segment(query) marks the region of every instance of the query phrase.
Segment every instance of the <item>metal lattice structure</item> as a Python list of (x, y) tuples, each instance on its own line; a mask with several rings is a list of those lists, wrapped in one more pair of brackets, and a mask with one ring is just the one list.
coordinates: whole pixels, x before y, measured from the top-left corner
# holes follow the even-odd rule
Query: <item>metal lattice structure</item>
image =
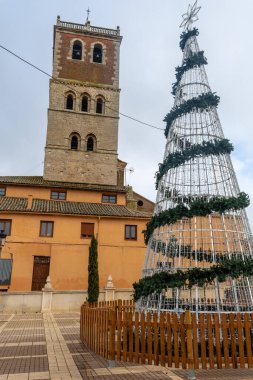
[[(162, 226), (155, 229), (149, 240), (143, 271), (143, 277), (150, 276), (157, 272), (168, 271), (172, 273), (179, 269), (184, 270), (195, 267), (208, 268), (223, 258), (239, 258), (252, 257), (253, 248), (251, 233), (245, 209), (234, 211), (228, 211), (222, 214), (216, 213), (201, 217), (184, 218), (173, 224)], [(228, 197), (238, 196), (240, 191), (229, 153), (216, 155), (202, 155), (191, 159), (176, 167), (169, 169), (159, 180), (155, 210), (155, 214), (175, 207), (179, 204), (188, 205), (190, 200), (217, 197)], [(212, 284), (202, 287), (195, 286), (191, 290), (187, 287), (170, 289), (159, 294), (152, 294), (146, 298), (140, 299), (139, 306), (142, 310), (175, 311), (179, 312), (189, 308), (193, 311), (204, 312), (249, 311), (253, 310), (252, 279), (243, 277), (236, 280), (228, 279), (222, 283), (216, 281)], [(180, 152), (194, 145), (205, 142), (224, 139), (223, 133), (216, 106), (208, 106), (205, 110), (196, 108), (187, 113), (175, 118), (169, 130), (165, 149), (164, 160), (171, 153)], [(185, 70), (176, 88), (174, 108), (191, 99), (211, 92), (204, 66), (204, 64)], [(197, 39), (195, 34), (187, 39), (183, 52), (183, 62), (194, 54), (200, 52)]]

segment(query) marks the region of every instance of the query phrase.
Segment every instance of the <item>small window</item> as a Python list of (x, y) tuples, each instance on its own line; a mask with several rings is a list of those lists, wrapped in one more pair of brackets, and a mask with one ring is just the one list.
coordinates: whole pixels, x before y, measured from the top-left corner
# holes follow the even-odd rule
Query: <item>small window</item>
[(103, 113), (104, 103), (103, 99), (102, 98), (98, 98), (96, 102), (96, 113), (101, 114)]
[(141, 207), (143, 206), (143, 201), (142, 200), (138, 200), (137, 203), (138, 206)]
[(88, 112), (88, 96), (84, 96), (82, 97), (81, 110), (83, 112)]
[(4, 219), (0, 219), (0, 232), (2, 232), (7, 235), (10, 235), (11, 233), (11, 225), (12, 221), (10, 220)]
[(93, 236), (94, 234), (94, 223), (81, 223), (81, 238), (89, 238)]
[(50, 262), (50, 257), (46, 256), (34, 256), (34, 263), (39, 264), (49, 264)]
[(6, 189), (4, 187), (0, 187), (0, 197), (3, 196), (5, 196), (6, 192)]
[(117, 196), (115, 195), (111, 195), (103, 194), (102, 197), (102, 203), (107, 203), (116, 204), (117, 202)]
[(71, 150), (78, 150), (78, 137), (75, 135), (74, 134), (71, 138)]
[(94, 141), (92, 137), (89, 137), (87, 141), (87, 151), (93, 151), (94, 149)]
[(66, 200), (66, 192), (62, 191), (51, 191), (51, 199), (56, 200)]
[(137, 240), (137, 226), (135, 225), (125, 225), (125, 240)]
[(73, 59), (77, 60), (81, 60), (82, 58), (82, 45), (80, 41), (75, 41), (73, 45), (72, 58)]
[(98, 63), (102, 63), (102, 54), (103, 56), (102, 50), (102, 46), (100, 44), (96, 44), (94, 47), (93, 52), (93, 62)]
[(74, 95), (71, 94), (67, 95), (66, 104), (66, 109), (73, 110), (74, 101), (73, 96)]
[(41, 221), (40, 224), (40, 236), (45, 237), (51, 237), (53, 236), (53, 232), (54, 222), (48, 221)]

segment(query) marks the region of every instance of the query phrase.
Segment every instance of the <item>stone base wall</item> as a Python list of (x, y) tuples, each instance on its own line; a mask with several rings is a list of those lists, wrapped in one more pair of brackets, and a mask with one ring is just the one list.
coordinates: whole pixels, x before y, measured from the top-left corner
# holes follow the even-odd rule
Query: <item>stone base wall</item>
[[(0, 313), (35, 313), (51, 311), (55, 312), (60, 311), (64, 312), (79, 311), (82, 304), (87, 298), (87, 290), (73, 291), (55, 291), (46, 290), (39, 292), (0, 292)], [(132, 299), (133, 289), (127, 289), (107, 288), (100, 290), (99, 301), (103, 301), (116, 300), (120, 299), (125, 300)]]

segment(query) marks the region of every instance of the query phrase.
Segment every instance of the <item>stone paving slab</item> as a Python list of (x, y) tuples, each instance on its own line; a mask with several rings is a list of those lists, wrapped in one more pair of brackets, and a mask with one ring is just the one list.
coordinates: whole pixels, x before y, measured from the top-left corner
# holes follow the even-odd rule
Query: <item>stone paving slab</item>
[[(79, 313), (48, 313), (38, 314), (0, 314), (0, 380), (64, 380), (71, 379), (80, 380), (84, 379), (107, 380), (143, 380), (156, 379), (184, 380), (188, 378), (188, 374), (185, 370), (166, 368), (161, 367), (120, 362), (110, 362), (96, 355), (81, 342), (79, 336)], [(225, 380), (253, 380), (253, 369), (224, 369), (222, 370), (199, 370), (195, 371), (198, 380), (214, 380), (218, 379)]]

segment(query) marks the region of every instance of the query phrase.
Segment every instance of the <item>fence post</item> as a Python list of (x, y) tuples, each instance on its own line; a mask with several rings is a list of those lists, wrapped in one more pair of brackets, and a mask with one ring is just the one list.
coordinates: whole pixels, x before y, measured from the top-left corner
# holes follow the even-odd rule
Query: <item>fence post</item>
[(191, 379), (196, 379), (194, 368), (193, 354), (193, 350), (192, 331), (192, 325), (191, 314), (190, 310), (186, 310), (185, 315), (185, 319), (184, 321), (186, 329), (186, 337), (187, 357), (187, 362), (189, 371), (188, 372), (188, 378)]
[[(108, 356), (110, 361), (115, 360), (115, 339), (116, 321), (116, 315), (114, 310), (112, 309), (110, 310), (109, 311), (109, 350), (109, 354)], [(107, 312), (108, 314), (108, 309)]]

